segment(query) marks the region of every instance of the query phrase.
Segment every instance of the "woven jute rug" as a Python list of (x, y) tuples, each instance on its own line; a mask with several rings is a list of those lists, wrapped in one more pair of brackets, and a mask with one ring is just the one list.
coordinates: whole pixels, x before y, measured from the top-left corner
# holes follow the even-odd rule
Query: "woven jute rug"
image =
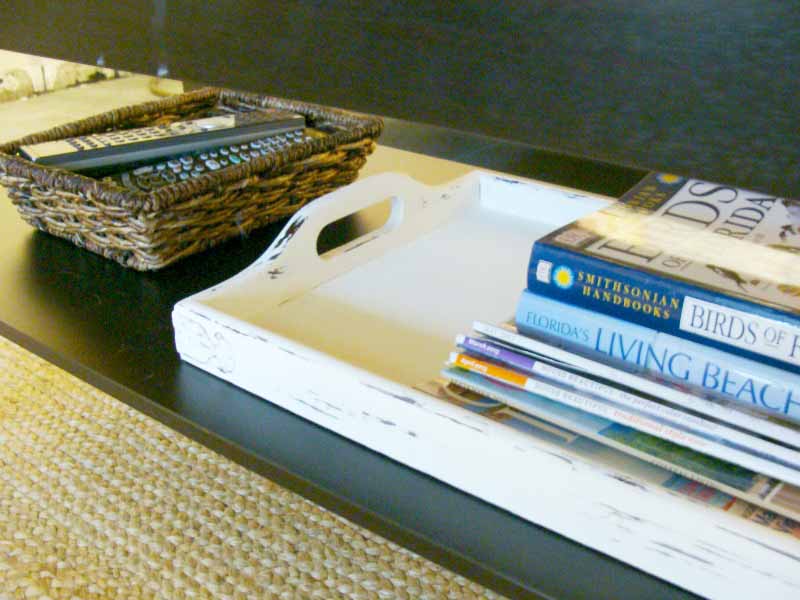
[(0, 599), (189, 598), (498, 598), (495, 594), (316, 505), (213, 452), (0, 337)]

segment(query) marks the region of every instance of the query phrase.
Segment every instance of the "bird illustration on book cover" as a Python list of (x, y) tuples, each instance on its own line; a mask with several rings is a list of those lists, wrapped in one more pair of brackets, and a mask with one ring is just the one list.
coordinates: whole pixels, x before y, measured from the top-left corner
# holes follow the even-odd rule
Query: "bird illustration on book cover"
[[(795, 200), (787, 200), (785, 203), (790, 222), (785, 225), (781, 228), (780, 238), (783, 240), (787, 240), (790, 236), (794, 236), (798, 235), (798, 227), (800, 227), (800, 203)], [(797, 246), (787, 246), (787, 248), (793, 248), (795, 252), (799, 250)]]
[(747, 279), (735, 271), (715, 265), (706, 265), (711, 272), (727, 279), (733, 282), (741, 289), (746, 292), (748, 285), (758, 285), (761, 281), (758, 279)]

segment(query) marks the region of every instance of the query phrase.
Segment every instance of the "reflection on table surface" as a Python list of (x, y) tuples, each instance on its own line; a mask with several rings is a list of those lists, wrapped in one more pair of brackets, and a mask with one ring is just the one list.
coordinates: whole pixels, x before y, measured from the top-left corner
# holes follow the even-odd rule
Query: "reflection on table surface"
[(153, 73), (168, 69), (173, 77), (223, 83), (229, 87), (276, 94), (488, 134), (617, 163), (668, 171), (794, 197), (800, 194), (800, 146), (797, 142), (796, 100), (800, 86), (797, 6), (791, 1), (687, 2), (498, 2), (479, 0), (439, 3), (282, 1), (265, 3), (259, 0), (207, 3), (185, 0), (116, 3), (112, 11), (100, 0), (88, 0), (67, 8), (59, 3), (29, 0), (7, 3), (14, 25), (5, 28), (2, 44), (8, 48)]

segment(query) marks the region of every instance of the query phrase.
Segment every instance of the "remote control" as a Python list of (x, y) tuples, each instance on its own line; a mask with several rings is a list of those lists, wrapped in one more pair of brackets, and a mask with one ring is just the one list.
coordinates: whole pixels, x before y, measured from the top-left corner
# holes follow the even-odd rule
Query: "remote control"
[(233, 165), (239, 164), (281, 149), (291, 144), (304, 142), (315, 138), (304, 131), (295, 131), (238, 144), (233, 144), (172, 157), (168, 160), (139, 167), (135, 169), (111, 175), (106, 178), (132, 190), (147, 192), (160, 187)]
[(305, 118), (301, 115), (277, 109), (260, 109), (247, 112), (220, 115), (189, 121), (181, 121), (166, 125), (117, 131), (21, 146), (20, 153), (23, 157), (43, 165), (54, 166), (78, 172), (118, 170), (125, 166), (219, 146), (244, 143), (270, 135), (300, 130), (305, 126)]

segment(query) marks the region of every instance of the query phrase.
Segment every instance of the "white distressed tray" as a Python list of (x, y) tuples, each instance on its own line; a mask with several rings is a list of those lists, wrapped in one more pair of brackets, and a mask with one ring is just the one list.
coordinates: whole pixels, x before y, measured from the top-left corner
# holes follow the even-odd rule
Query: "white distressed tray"
[[(177, 349), (185, 360), (316, 423), (511, 512), (692, 591), (710, 597), (800, 597), (800, 540), (594, 465), (576, 455), (439, 400), (411, 387), (437, 377), (458, 333), (468, 332), (474, 319), (498, 323), (511, 317), (525, 281), (531, 243), (540, 235), (606, 203), (604, 199), (543, 184), (475, 171), (447, 185), (429, 188), (403, 175), (387, 174), (371, 177), (316, 200), (297, 213), (261, 258), (238, 276), (178, 303), (173, 312)], [(321, 256), (316, 252), (318, 236), (325, 225), (391, 197), (392, 213), (383, 227)]]

